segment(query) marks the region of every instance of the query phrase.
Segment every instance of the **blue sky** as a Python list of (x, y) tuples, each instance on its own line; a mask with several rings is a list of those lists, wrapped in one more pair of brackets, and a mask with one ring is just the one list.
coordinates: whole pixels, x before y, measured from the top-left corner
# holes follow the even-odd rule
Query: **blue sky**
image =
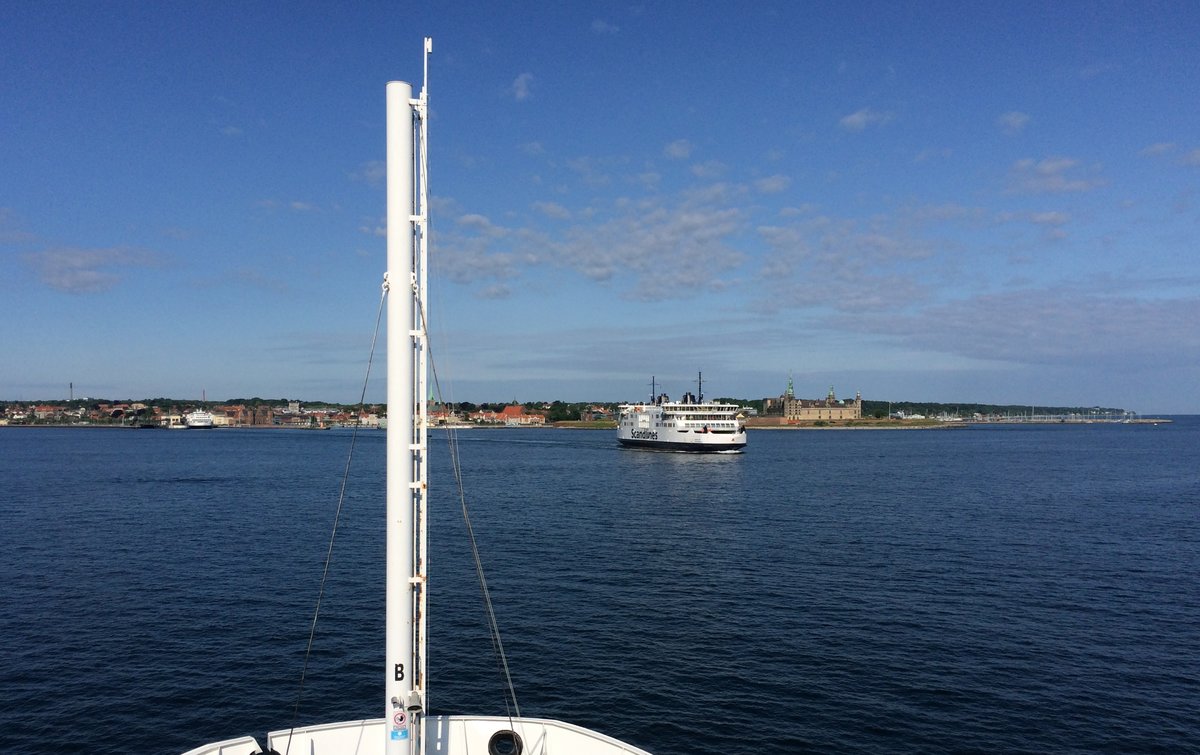
[(420, 82), (422, 36), (431, 35), (434, 356), (450, 400), (633, 400), (646, 395), (652, 374), (673, 395), (690, 388), (702, 369), (708, 396), (779, 396), (791, 375), (801, 396), (861, 394), (868, 399), (1117, 406), (1145, 413), (1200, 413), (1200, 7), (1193, 3), (553, 3), (38, 3), (7, 6), (0, 24), (0, 399), (21, 400), (75, 396), (358, 399), (384, 270), (384, 83), (391, 78)]

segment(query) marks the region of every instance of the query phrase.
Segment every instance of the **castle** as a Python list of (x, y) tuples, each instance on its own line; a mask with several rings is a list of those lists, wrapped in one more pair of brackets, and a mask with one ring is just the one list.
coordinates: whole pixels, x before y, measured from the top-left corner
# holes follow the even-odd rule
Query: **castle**
[(789, 377), (788, 384), (785, 393), (780, 397), (763, 399), (764, 414), (769, 415), (781, 416), (785, 422), (799, 421), (860, 419), (862, 415), (862, 402), (861, 395), (857, 393), (854, 400), (837, 400), (832, 385), (825, 399), (800, 399), (795, 397), (792, 379)]

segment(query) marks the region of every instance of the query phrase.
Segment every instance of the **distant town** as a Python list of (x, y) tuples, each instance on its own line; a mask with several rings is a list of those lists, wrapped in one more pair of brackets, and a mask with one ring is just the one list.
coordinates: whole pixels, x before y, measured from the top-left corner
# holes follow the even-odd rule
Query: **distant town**
[[(350, 405), (289, 399), (240, 398), (217, 402), (169, 399), (117, 400), (73, 397), (64, 401), (0, 402), (0, 426), (100, 426), (150, 428), (190, 427), (189, 415), (205, 415), (205, 424), (212, 427), (321, 429), (352, 426), (375, 427), (386, 426), (386, 407), (381, 404)], [(1136, 413), (1121, 408), (943, 403), (867, 400), (856, 394), (853, 399), (838, 399), (832, 385), (821, 399), (798, 398), (790, 380), (781, 396), (758, 399), (718, 398), (712, 400), (739, 405), (747, 428), (931, 426), (988, 422), (1120, 422), (1143, 421)], [(439, 403), (431, 401), (428, 414), (433, 425), (504, 427), (539, 427), (552, 426), (604, 428), (614, 427), (621, 402), (579, 402)]]

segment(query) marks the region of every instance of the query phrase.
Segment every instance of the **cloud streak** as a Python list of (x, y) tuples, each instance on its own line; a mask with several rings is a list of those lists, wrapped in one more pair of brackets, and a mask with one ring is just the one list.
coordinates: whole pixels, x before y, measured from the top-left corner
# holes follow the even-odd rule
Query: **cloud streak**
[(702, 291), (721, 291), (737, 284), (733, 274), (746, 258), (731, 242), (732, 236), (744, 227), (745, 211), (725, 204), (729, 195), (740, 191), (719, 185), (671, 199), (662, 198), (622, 199), (588, 208), (587, 212), (573, 213), (553, 202), (535, 202), (534, 210), (564, 222), (561, 228), (552, 231), (501, 225), (486, 216), (472, 213), (460, 215), (451, 229), (438, 239), (449, 275), (457, 282), (486, 287), (520, 277), (523, 270), (534, 268), (568, 270), (600, 284), (616, 287), (622, 297), (641, 302), (688, 298)]
[(519, 102), (524, 101), (532, 97), (532, 89), (534, 82), (534, 74), (525, 72), (518, 75), (510, 86), (509, 91), (512, 97)]
[(39, 280), (46, 286), (68, 294), (87, 294), (107, 291), (120, 284), (129, 270), (158, 266), (161, 262), (154, 253), (128, 247), (102, 248), (91, 249), (70, 247), (58, 247), (23, 255), (24, 262), (35, 271)]
[(1026, 365), (1059, 365), (1092, 366), (1129, 362), (1131, 357), (1153, 357), (1161, 367), (1173, 364), (1192, 364), (1200, 350), (1200, 332), (1192, 325), (1200, 320), (1200, 297), (1143, 299), (1057, 286), (974, 296), (928, 307), (914, 314), (883, 317), (840, 317), (831, 322), (843, 329), (890, 336), (911, 347), (983, 360), (999, 360)]
[(1019, 160), (1012, 166), (1009, 175), (1009, 188), (1012, 193), (1060, 193), (1085, 192), (1106, 185), (1104, 179), (1098, 175), (1098, 167), (1083, 168), (1077, 160), (1065, 157), (1051, 157), (1038, 160), (1027, 158)]
[(616, 35), (619, 31), (619, 27), (604, 20), (600, 19), (596, 19), (591, 24), (591, 29), (595, 34), (602, 35)]
[(693, 145), (688, 139), (678, 139), (666, 145), (663, 149), (663, 154), (670, 159), (680, 160), (689, 158), (693, 149)]
[(1030, 120), (1030, 116), (1024, 113), (1016, 111), (1010, 111), (1000, 116), (997, 120), (998, 125), (1005, 134), (1010, 135), (1016, 135), (1022, 132)]
[(869, 127), (882, 126), (894, 119), (893, 113), (876, 111), (870, 108), (863, 108), (840, 119), (839, 124), (843, 130), (856, 133), (864, 131)]

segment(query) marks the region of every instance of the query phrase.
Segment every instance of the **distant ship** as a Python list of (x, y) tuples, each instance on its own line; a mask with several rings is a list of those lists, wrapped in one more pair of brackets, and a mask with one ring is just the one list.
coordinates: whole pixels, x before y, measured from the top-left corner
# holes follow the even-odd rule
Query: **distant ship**
[(189, 429), (210, 429), (214, 427), (214, 419), (212, 414), (203, 410), (196, 410), (184, 415), (184, 426)]
[(740, 452), (747, 444), (746, 430), (739, 415), (740, 406), (716, 402), (704, 402), (701, 377), (698, 397), (686, 392), (680, 401), (672, 402), (666, 394), (656, 395), (652, 386), (650, 403), (621, 405), (618, 423), (618, 442), (625, 446), (678, 451), (709, 453), (723, 452), (732, 453)]

